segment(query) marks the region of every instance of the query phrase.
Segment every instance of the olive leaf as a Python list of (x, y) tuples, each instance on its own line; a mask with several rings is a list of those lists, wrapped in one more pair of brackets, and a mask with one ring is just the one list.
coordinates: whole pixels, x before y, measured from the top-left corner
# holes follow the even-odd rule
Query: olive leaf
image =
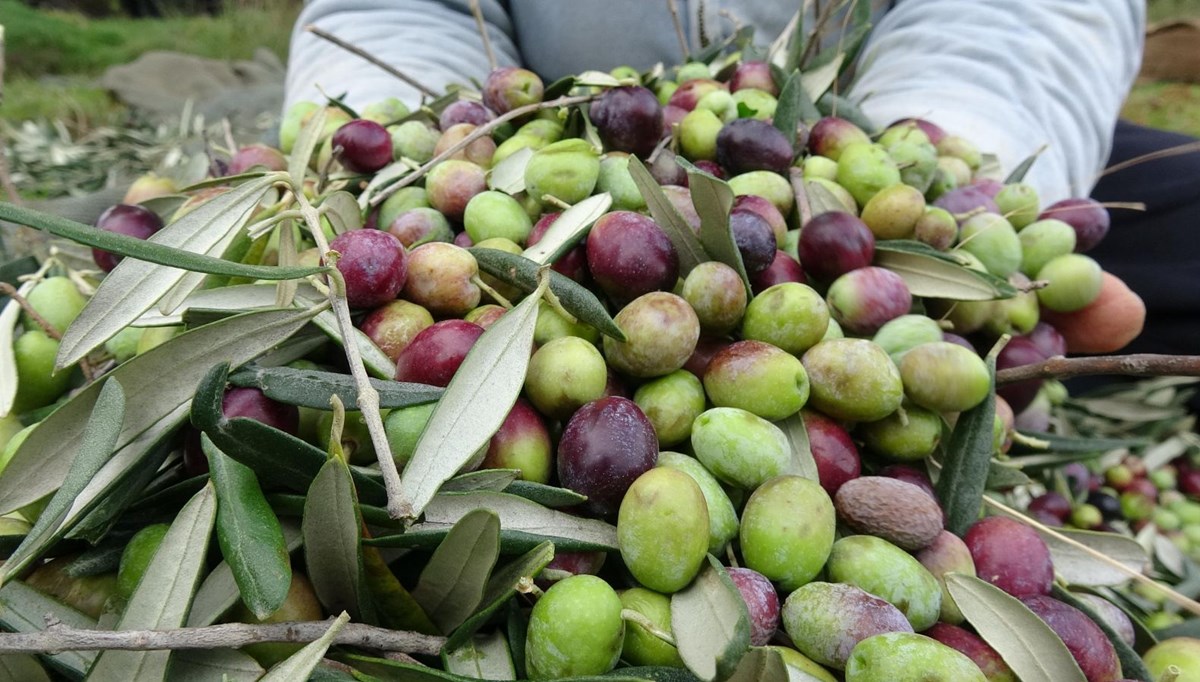
[(357, 511), (353, 483), (347, 464), (338, 457), (331, 457), (320, 470), (309, 488), (302, 521), (302, 533), (304, 540), (307, 575), (319, 600), (328, 612), (348, 611), (356, 621), (373, 620), (373, 607), (365, 593), (366, 589), (360, 543), (362, 523)]
[(363, 218), (356, 199), (348, 192), (343, 190), (331, 193), (321, 201), (319, 208), (322, 215), (327, 218), (333, 229), (335, 235), (363, 228)]
[(574, 507), (586, 502), (587, 497), (572, 490), (524, 480), (516, 480), (502, 490), (504, 492), (530, 500), (549, 508), (561, 508)]
[[(728, 678), (728, 682), (789, 682), (791, 678), (789, 669), (784, 662), (779, 652), (773, 649), (762, 647), (751, 647), (742, 658), (732, 675)], [(801, 682), (808, 676), (798, 670)]]
[(297, 680), (308, 680), (309, 676), (317, 666), (323, 660), (328, 649), (332, 644), (337, 634), (351, 618), (346, 612), (342, 612), (333, 622), (322, 637), (310, 643), (284, 661), (275, 666), (259, 682), (293, 682)]
[(324, 131), (327, 114), (326, 107), (319, 107), (302, 127), (293, 145), (288, 164), (288, 173), (296, 187), (302, 186), (305, 178), (306, 172), (317, 146)]
[[(195, 593), (186, 624), (187, 627), (201, 627), (213, 624), (239, 601), (240, 593), (229, 562), (222, 561), (207, 575)], [(281, 524), (287, 550), (292, 553), (302, 545), (302, 535), (300, 527), (285, 519)]]
[[(558, 551), (568, 552), (603, 551), (609, 549), (604, 545), (591, 541), (512, 530), (502, 528), (500, 532), (500, 553), (506, 555), (518, 554), (527, 552), (548, 541), (552, 541)], [(382, 548), (413, 549), (432, 551), (437, 547), (449, 532), (451, 524), (416, 524), (403, 534), (384, 535), (365, 541), (365, 544)]]
[[(108, 375), (120, 381), (127, 397), (126, 416), (116, 445), (118, 451), (91, 481), (74, 506), (78, 508), (87, 499), (94, 499), (137, 467), (153, 445), (186, 417), (194, 388), (217, 357), (238, 367), (286, 340), (311, 318), (312, 311), (291, 310), (244, 313), (185, 333), (120, 365)], [(0, 475), (0, 513), (9, 513), (56, 491), (66, 478), (87, 420), (97, 401), (101, 386), (95, 383), (75, 395), (34, 428)]]
[(536, 577), (554, 557), (555, 547), (551, 542), (543, 542), (508, 564), (494, 571), (488, 580), (480, 602), (480, 608), (462, 623), (447, 639), (444, 650), (452, 651), (461, 645), (505, 605), (510, 601), (524, 581), (529, 581)]
[[(15, 301), (8, 299), (0, 313), (0, 418), (7, 417), (13, 406), (18, 389), (18, 378), (13, 347), (15, 326), (22, 312), (20, 305)], [(31, 281), (19, 286), (18, 295), (27, 296), (37, 283)]]
[[(167, 531), (121, 617), (117, 630), (168, 629), (181, 627), (184, 623), (203, 568), (216, 513), (215, 491), (211, 483), (185, 505)], [(88, 674), (89, 682), (163, 679), (166, 672), (170, 651), (109, 651), (100, 653)]]
[[(563, 308), (581, 321), (590, 325), (605, 335), (624, 342), (625, 336), (595, 294), (573, 280), (551, 269), (549, 273), (549, 289), (557, 297)], [(509, 253), (495, 249), (473, 247), (468, 250), (474, 255), (481, 270), (524, 292), (533, 292), (538, 286), (538, 272), (541, 265), (521, 255)]]
[[(168, 418), (163, 425), (157, 425), (143, 436), (144, 442), (132, 444), (113, 455), (113, 459), (125, 456), (126, 451), (143, 453), (136, 465), (126, 470), (117, 478), (109, 483), (99, 484), (93, 478), (73, 503), (62, 523), (67, 529), (64, 539), (81, 539), (93, 544), (100, 542), (108, 533), (128, 507), (137, 501), (142, 491), (154, 478), (157, 472), (172, 450), (172, 438), (179, 422), (173, 418)], [(195, 494), (195, 488), (188, 497)]]
[(1113, 646), (1118, 656), (1121, 667), (1121, 672), (1124, 678), (1140, 680), (1144, 682), (1156, 682), (1135, 650), (1124, 641), (1113, 629), (1108, 622), (1095, 611), (1091, 603), (1081, 600), (1073, 593), (1054, 583), (1051, 595), (1057, 599), (1081, 611), (1100, 628)]
[(534, 151), (531, 147), (523, 147), (510, 155), (492, 168), (488, 175), (488, 183), (489, 189), (503, 192), (510, 195), (515, 195), (525, 190), (525, 169), (533, 155)]
[[(426, 634), (440, 634), (437, 627), (391, 570), (378, 548), (363, 545), (362, 550), (365, 583), (369, 594), (372, 599), (379, 625), (395, 630), (411, 630)], [(364, 530), (364, 541), (369, 537)]]
[(21, 572), (61, 538), (68, 528), (63, 524), (71, 507), (91, 479), (113, 454), (125, 412), (125, 396), (120, 382), (112, 378), (105, 380), (78, 446), (78, 452), (62, 485), (49, 502), (25, 538), (0, 569), (0, 585)]
[[(561, 511), (547, 508), (535, 502), (511, 494), (486, 491), (464, 493), (438, 493), (426, 508), (424, 522), (413, 526), (410, 532), (447, 529), (468, 513), (476, 509), (487, 509), (499, 515), (502, 533), (515, 531), (538, 537), (538, 542), (563, 540), (584, 543), (591, 548), (612, 551), (617, 549), (615, 527), (603, 521), (574, 516)], [(385, 545), (384, 538), (378, 538), (378, 544)]]
[(517, 602), (513, 600), (508, 603), (505, 616), (504, 628), (513, 656), (514, 666), (516, 667), (518, 679), (524, 679), (528, 674), (525, 666), (526, 650), (526, 643), (529, 622), (527, 617)]
[[(25, 275), (29, 275), (38, 271), (41, 265), (36, 257), (31, 255), (16, 258), (0, 263), (0, 281), (17, 288), (21, 283), (20, 278)], [(0, 294), (0, 303), (6, 303), (10, 299), (6, 296)]]
[(993, 458), (989, 463), (985, 488), (989, 490), (1007, 490), (1019, 486), (1029, 485), (1034, 481), (1016, 464), (1008, 460)]
[[(623, 676), (646, 680), (648, 682), (700, 682), (698, 678), (685, 668), (657, 666), (639, 666), (620, 669), (609, 675), (619, 673)], [(809, 680), (793, 678), (792, 682), (809, 682)]]
[[(157, 310), (152, 309), (142, 314), (130, 325), (136, 327), (150, 327), (167, 326), (184, 324), (186, 313), (195, 310), (242, 312), (249, 310), (275, 308), (275, 296), (276, 288), (274, 284), (257, 283), (259, 284), (243, 284), (201, 289), (192, 292), (170, 313), (164, 314)], [(300, 285), (299, 290), (309, 290), (316, 297), (316, 291), (305, 285)]]
[(471, 512), (458, 521), (435, 551), (423, 570), (412, 595), (443, 633), (449, 634), (471, 615), (480, 604), (488, 578), (499, 555), (500, 520), (494, 513), (480, 509)]
[(262, 170), (260, 165), (260, 170), (253, 170), (229, 176), (215, 177), (208, 177), (182, 187), (177, 191), (186, 199), (191, 193), (201, 190), (216, 187), (229, 187), (241, 184), (245, 181), (262, 177), (270, 171)]
[(1041, 154), (1048, 149), (1048, 145), (1043, 145), (1019, 163), (1004, 180), (1004, 184), (1011, 184), (1021, 182)]
[(843, 72), (852, 65), (858, 51), (872, 27), (870, 20), (872, 12), (870, 0), (850, 0), (851, 10), (846, 17), (849, 21), (848, 25), (843, 25), (838, 39), (835, 43), (817, 53), (808, 65), (813, 69), (827, 64), (836, 57), (842, 57), (842, 66), (838, 72)]
[[(216, 364), (199, 380), (191, 407), (193, 424), (207, 435), (227, 455), (251, 468), (262, 479), (278, 482), (298, 492), (307, 492), (310, 483), (326, 463), (325, 452), (304, 440), (256, 420), (242, 417), (229, 419), (224, 416), (221, 405), (228, 368), (225, 364)], [(362, 499), (369, 503), (383, 503), (387, 498), (379, 472), (350, 468), (350, 474)]]
[[(364, 333), (356, 327), (352, 331), (353, 340), (358, 349), (364, 365), (370, 375), (376, 378), (390, 380), (395, 376), (396, 370), (394, 362)], [(335, 315), (331, 310), (322, 309), (313, 320), (313, 324), (339, 345), (345, 347), (346, 341), (343, 337)], [(300, 306), (310, 308), (323, 305), (323, 297), (314, 296), (301, 289), (295, 297), (295, 303)]]
[(536, 244), (525, 249), (522, 255), (538, 264), (549, 264), (561, 257), (585, 236), (593, 223), (608, 211), (612, 204), (612, 196), (605, 192), (590, 197), (581, 201), (565, 211), (553, 222)]
[(874, 135), (877, 127), (856, 103), (833, 92), (827, 92), (816, 101), (817, 108), (823, 115), (836, 116), (846, 119), (870, 135)]
[[(1014, 452), (1043, 451), (1033, 448), (1026, 444), (1028, 440), (1045, 442), (1047, 446), (1044, 451), (1052, 453), (1076, 454), (1083, 453), (1101, 453), (1120, 448), (1140, 448), (1148, 445), (1149, 441), (1143, 438), (1123, 438), (1081, 437), (1043, 432), (1037, 432), (1021, 430), (1020, 434), (1027, 437), (1026, 442), (1018, 441), (1014, 443)], [(1020, 460), (1025, 461), (1027, 457)]]
[(774, 126), (782, 132), (791, 145), (795, 146), (798, 125), (806, 121), (814, 121), (820, 118), (819, 112), (803, 86), (798, 71), (793, 71), (784, 83), (781, 90), (773, 121)]
[[(303, 513), (303, 507), (307, 496), (295, 494), (276, 492), (267, 496), (268, 501), (279, 516), (286, 516), (301, 517)], [(369, 504), (359, 503), (358, 507), (360, 515), (368, 526), (399, 529), (404, 525), (400, 522), (390, 518), (385, 508)], [(370, 471), (370, 467), (359, 467), (351, 465), (350, 469), (353, 475), (356, 470), (363, 469)]]
[(798, 412), (776, 424), (783, 432), (789, 444), (792, 455), (789, 467), (789, 473), (795, 474), (813, 481), (819, 481), (818, 469), (814, 459), (806, 427), (801, 413)]
[(253, 471), (231, 458), (214, 445), (208, 435), (201, 435), (201, 443), (217, 493), (217, 536), (222, 556), (232, 569), (243, 602), (258, 619), (265, 619), (281, 607), (289, 592), (292, 576), (289, 556), (280, 522), (268, 504)]
[[(135, 320), (175, 287), (188, 274), (182, 263), (175, 267), (170, 267), (126, 257), (103, 279), (81, 313), (63, 334), (55, 368), (61, 369), (75, 363)], [(230, 234), (240, 228), (273, 182), (273, 178), (262, 178), (214, 197), (150, 237), (148, 243), (196, 253), (206, 253), (226, 240)]]
[(711, 260), (700, 241), (698, 235), (664, 194), (660, 187), (640, 160), (633, 156), (629, 158), (628, 170), (639, 192), (645, 200), (652, 217), (674, 246), (679, 260), (680, 274), (685, 277), (697, 264)]
[(946, 529), (960, 536), (978, 519), (994, 445), (995, 385), (995, 353), (989, 353), (987, 362), (990, 384), (987, 396), (980, 404), (960, 414), (945, 450), (946, 454), (935, 488), (944, 512)]
[(187, 200), (190, 196), (180, 193), (174, 193), (146, 199), (137, 204), (153, 212), (162, 218), (167, 219), (177, 211)]
[[(240, 264), (164, 245), (152, 240), (144, 240), (103, 230), (57, 216), (0, 202), (0, 219), (47, 232), (85, 246), (102, 249), (120, 255), (164, 266), (209, 274), (270, 280), (281, 280), (305, 277), (325, 271), (325, 267), (284, 267)], [(212, 201), (232, 194), (226, 193)]]
[[(218, 287), (229, 283), (229, 277), (213, 278), (201, 272), (187, 272), (159, 298), (155, 307), (160, 313), (165, 314), (172, 312), (194, 291), (206, 283), (211, 287)], [(254, 241), (241, 229), (233, 229), (221, 235), (217, 242), (201, 252), (205, 255), (231, 262), (241, 263)], [(294, 259), (277, 263), (285, 267), (295, 265)], [(284, 280), (276, 285), (296, 285), (295, 280)]]
[(441, 486), (440, 492), (467, 492), (479, 490), (503, 491), (516, 480), (520, 473), (520, 469), (481, 469), (456, 476)]
[(843, 61), (847, 56), (840, 51), (827, 61), (801, 74), (800, 79), (800, 84), (805, 94), (810, 101), (816, 101), (828, 91), (835, 81), (840, 71)]
[(172, 682), (210, 682), (215, 679), (224, 682), (254, 682), (262, 677), (265, 671), (259, 663), (249, 655), (233, 649), (211, 649), (209, 650), (181, 650), (173, 651), (170, 658), (167, 677)]
[(431, 415), (402, 474), (399, 501), (402, 516), (412, 518), (419, 516), (444, 482), (451, 478), (497, 431), (515, 402), (522, 388), (533, 342), (533, 335), (544, 284), (540, 288), (503, 316), (479, 337), (463, 361)]
[(371, 208), (371, 199), (382, 189), (391, 185), (413, 171), (415, 165), (409, 160), (403, 159), (392, 163), (375, 173), (359, 195), (357, 200), (360, 210), (366, 212)]
[(691, 585), (671, 596), (671, 625), (679, 655), (688, 669), (705, 682), (728, 679), (733, 673), (750, 646), (750, 631), (748, 610), (738, 591), (717, 559), (708, 554), (708, 565), (703, 567)]
[(876, 243), (874, 264), (894, 272), (902, 278), (914, 296), (966, 301), (982, 301), (1013, 297), (1017, 293), (1015, 288), (1005, 281), (989, 273), (977, 271), (954, 262), (948, 257), (928, 247), (922, 249), (895, 241)]
[(1023, 682), (1085, 682), (1086, 679), (1071, 653), (1056, 633), (1039, 617), (1018, 600), (992, 585), (975, 577), (956, 573), (947, 573), (945, 577), (945, 585), (959, 609), (982, 638), (996, 651)]
[(575, 83), (577, 86), (598, 87), (610, 88), (619, 87), (623, 85), (622, 81), (611, 75), (605, 72), (594, 70), (587, 70), (575, 76)]
[(448, 672), (464, 675), (471, 678), (485, 680), (516, 680), (516, 672), (507, 640), (503, 633), (498, 631), (487, 635), (477, 635), (461, 645), (444, 653), (442, 659), (445, 668)]
[(1086, 462), (1099, 457), (1103, 454), (1100, 450), (1080, 453), (1055, 453), (1039, 455), (1010, 456), (1009, 461), (1018, 466), (1024, 471), (1031, 473), (1057, 468), (1071, 462)]
[[(18, 580), (10, 582), (0, 589), (0, 624), (6, 631), (22, 633), (42, 632), (46, 627), (46, 618), (50, 617), (68, 627), (80, 629), (96, 629), (96, 623), (92, 618), (33, 588)], [(48, 653), (43, 656), (44, 662), (73, 679), (83, 679), (98, 653), (94, 651), (64, 651), (59, 653)]]
[(686, 169), (689, 180), (689, 186), (693, 204), (701, 220), (699, 238), (705, 250), (712, 258), (733, 268), (742, 280), (748, 296), (752, 294), (749, 278), (730, 226), (730, 213), (734, 200), (734, 193), (727, 183), (697, 168), (681, 157), (677, 157), (678, 163)]
[[(109, 573), (117, 570), (124, 547), (124, 543), (118, 542), (116, 544), (108, 543), (84, 551), (67, 563), (64, 569), (64, 573), (71, 578), (81, 578)], [(193, 489), (192, 494), (198, 491)]]
[[(339, 658), (353, 667), (361, 675), (366, 675), (361, 679), (398, 680), (405, 682), (478, 682), (478, 678), (453, 673), (422, 665), (356, 654), (345, 654)], [(626, 669), (618, 669), (607, 675), (594, 675), (559, 678), (556, 682), (655, 682), (656, 678), (643, 675), (626, 674)], [(524, 659), (510, 637), (509, 644), (513, 649), (512, 658), (515, 667)], [(521, 672), (518, 667), (518, 679), (525, 679)]]
[(565, 95), (571, 91), (575, 86), (577, 78), (573, 75), (566, 75), (546, 85), (543, 94), (543, 101), (549, 101)]
[[(240, 387), (256, 387), (273, 400), (286, 404), (325, 410), (329, 410), (330, 398), (334, 395), (338, 395), (348, 410), (358, 410), (357, 391), (351, 376), (341, 373), (285, 367), (248, 367), (230, 375), (227, 382)], [(371, 384), (379, 394), (380, 408), (391, 409), (434, 402), (440, 398), (444, 388), (422, 384), (372, 379)]]
[(811, 181), (804, 181), (803, 186), (808, 198), (811, 211), (811, 218), (829, 212), (846, 212), (847, 208), (828, 188), (819, 183)]
[[(1059, 528), (1033, 527), (1046, 543), (1051, 553), (1055, 573), (1068, 584), (1083, 586), (1114, 586), (1123, 584), (1129, 580), (1131, 572), (1142, 573), (1150, 561), (1145, 549), (1135, 539), (1115, 533)], [(1000, 514), (1031, 526), (1029, 517), (1009, 509), (996, 507)], [(1104, 556), (1107, 560), (1099, 558), (1073, 543), (1078, 543)]]

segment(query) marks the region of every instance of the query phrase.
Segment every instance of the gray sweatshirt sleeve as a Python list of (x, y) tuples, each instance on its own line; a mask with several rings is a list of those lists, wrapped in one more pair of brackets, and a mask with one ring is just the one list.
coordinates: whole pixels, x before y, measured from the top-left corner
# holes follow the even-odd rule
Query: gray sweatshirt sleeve
[[(420, 102), (420, 93), (380, 68), (304, 30), (311, 23), (383, 60), (439, 94), (452, 83), (469, 84), (471, 79), (482, 81), (488, 73), (488, 60), (467, 0), (308, 0), (295, 26), (291, 41), (286, 87), (286, 106), (299, 101), (325, 101), (317, 86), (333, 97), (347, 92), (346, 103), (356, 107), (391, 96), (398, 97), (411, 107)], [(480, 0), (495, 55), (501, 65), (517, 64), (519, 60), (510, 19), (497, 0)]]
[(1044, 204), (1069, 196), (1087, 196), (1108, 156), (1115, 121), (1140, 64), (1145, 18), (1144, 0), (903, 0), (881, 20), (864, 51), (852, 96), (862, 101), (864, 113), (881, 125), (908, 116), (924, 117), (996, 154), (1006, 172), (1045, 143), (1048, 147), (1025, 178), (1037, 188)]

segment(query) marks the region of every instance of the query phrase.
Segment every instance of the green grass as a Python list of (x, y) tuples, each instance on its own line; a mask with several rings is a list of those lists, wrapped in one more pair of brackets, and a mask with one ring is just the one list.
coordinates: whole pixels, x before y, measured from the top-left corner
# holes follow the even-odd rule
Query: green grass
[(1140, 124), (1152, 127), (1165, 129), (1200, 137), (1200, 84), (1160, 82), (1147, 82), (1135, 85), (1123, 108), (1122, 115), (1126, 118)]
[(1191, 18), (1200, 18), (1200, 0), (1147, 0), (1147, 19), (1151, 23), (1168, 20)]
[(71, 13), (33, 10), (17, 0), (0, 0), (0, 16), (6, 28), (6, 53), (9, 76), (74, 75), (97, 75), (110, 66), (130, 62), (148, 50), (173, 50), (207, 57), (236, 59), (249, 58), (259, 46), (269, 48), (282, 58), (286, 56), (290, 31), (300, 6), (299, 0), (277, 0), (252, 3), (228, 3), (228, 9), (216, 16), (171, 16), (161, 19), (102, 18), (90, 19)]
[(126, 109), (105, 90), (95, 85), (92, 76), (66, 76), (49, 81), (43, 81), (25, 76), (20, 76), (5, 83), (4, 101), (0, 109), (0, 119), (15, 125), (21, 121), (59, 119), (72, 131), (85, 131), (95, 127), (116, 124), (124, 118)]
[(0, 106), (0, 121), (14, 125), (26, 120), (62, 120), (69, 129), (82, 133), (95, 126), (118, 123), (126, 110), (93, 82), (107, 67), (127, 63), (149, 50), (170, 50), (219, 59), (247, 59), (261, 46), (286, 59), (290, 31), (301, 6), (301, 0), (226, 0), (226, 11), (216, 16), (170, 16), (160, 19), (133, 19), (122, 17), (91, 19), (72, 13), (31, 9), (18, 0), (0, 0), (0, 23), (4, 24), (6, 65), (4, 99)]
[[(1122, 109), (1122, 116), (1139, 124), (1200, 136), (1200, 85), (1185, 83), (1140, 81), (1135, 84)], [(1149, 0), (1147, 6), (1147, 19), (1150, 24), (1169, 20), (1200, 19), (1200, 0)]]

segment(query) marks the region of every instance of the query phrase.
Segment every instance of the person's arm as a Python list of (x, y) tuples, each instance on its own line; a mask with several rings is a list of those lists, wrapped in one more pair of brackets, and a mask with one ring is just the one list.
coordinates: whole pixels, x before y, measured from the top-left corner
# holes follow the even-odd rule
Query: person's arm
[(1145, 18), (1145, 0), (1033, 0), (987, 3), (976, 0), (904, 0), (881, 20), (865, 49), (852, 96), (861, 100), (864, 113), (881, 125), (910, 116), (926, 118), (980, 146), (981, 151), (996, 153), (1007, 172), (1043, 144), (1049, 145), (1025, 179), (1038, 189), (1043, 205), (1068, 196), (1087, 196), (1107, 158), (1117, 116), (1140, 65)]
[[(488, 59), (467, 0), (309, 0), (294, 27), (291, 43), (286, 84), (285, 107), (299, 101), (325, 102), (318, 85), (331, 97), (347, 93), (346, 102), (356, 107), (394, 95), (413, 108), (420, 100), (420, 92), (376, 66), (304, 30), (310, 23), (377, 57), (439, 94), (452, 83), (470, 84), (471, 78), (482, 81), (488, 73)], [(510, 19), (497, 0), (480, 0), (495, 56), (501, 66), (519, 63)]]

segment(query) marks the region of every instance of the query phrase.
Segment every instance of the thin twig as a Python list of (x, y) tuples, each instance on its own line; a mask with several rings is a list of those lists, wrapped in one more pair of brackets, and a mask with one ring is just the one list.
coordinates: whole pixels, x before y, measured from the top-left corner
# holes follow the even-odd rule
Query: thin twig
[(498, 63), (493, 50), (487, 30), (479, 0), (470, 0), (470, 7), (479, 31), (489, 64), (489, 68), (494, 71), (497, 67)]
[(645, 631), (660, 640), (672, 646), (677, 645), (671, 633), (665, 631), (643, 614), (633, 609), (622, 609), (620, 613), (622, 620), (641, 626)]
[(370, 206), (376, 207), (397, 191), (416, 182), (435, 166), (482, 137), (487, 135), (508, 121), (545, 109), (584, 103), (597, 98), (598, 94), (593, 95), (571, 96), (558, 98), (550, 101), (535, 103), (516, 108), (477, 127), (459, 141), (431, 159), (413, 172), (406, 175), (395, 183), (381, 190), (370, 199)]
[(805, 225), (813, 218), (811, 205), (804, 182), (803, 168), (793, 167), (789, 169), (789, 178), (791, 183), (800, 220), (800, 225)]
[(359, 48), (344, 41), (314, 25), (307, 25), (305, 30), (358, 56), (384, 70), (419, 91), (424, 95), (434, 98), (438, 96), (435, 91), (412, 78), (398, 69)]
[(1056, 357), (1037, 363), (996, 371), (996, 384), (1006, 384), (1030, 379), (1049, 378), (1058, 379), (1089, 375), (1164, 376), (1200, 376), (1200, 356), (1149, 354), (1132, 354), (1128, 355), (1072, 358)]
[(25, 297), (20, 294), (16, 288), (5, 282), (0, 282), (0, 293), (9, 297), (18, 304), (29, 317), (51, 338), (59, 342), (62, 337), (61, 332), (46, 320), (29, 302)]
[(1200, 140), (1156, 151), (1133, 158), (1106, 168), (1098, 174), (1095, 179), (1097, 180), (1108, 175), (1140, 164), (1174, 156), (1190, 153), (1200, 152)]
[[(1143, 202), (1095, 202), (1100, 206), (1107, 208), (1114, 208), (1141, 211), (1145, 211), (1147, 208)], [(1069, 212), (1075, 210), (1079, 206), (1071, 205), (1048, 208), (1042, 211), (1039, 216), (1053, 215), (1062, 212)]]
[(1012, 518), (1052, 537), (1126, 574), (1133, 580), (1158, 589), (1171, 602), (1196, 615), (1200, 615), (1200, 604), (1165, 585), (1154, 580), (1093, 548), (1051, 528), (1024, 514), (996, 500), (985, 496), (982, 501), (987, 505), (1006, 514)]
[[(329, 283), (328, 299), (332, 306), (344, 342), (343, 346), (357, 391), (357, 400), (377, 455), (387, 494), (389, 515), (393, 518), (399, 518), (403, 515), (400, 504), (401, 484), (399, 474), (384, 429), (380, 413), (378, 393), (367, 375), (356, 341), (356, 330), (350, 318), (344, 283), (340, 272), (334, 267), (327, 272)], [(300, 188), (296, 186), (293, 191), (307, 225), (322, 254), (328, 258), (331, 252), (320, 223), (319, 214)]]
[(821, 41), (821, 35), (824, 31), (826, 25), (832, 18), (840, 7), (844, 4), (844, 0), (833, 2), (823, 8), (818, 3), (814, 12), (816, 16), (814, 27), (799, 61), (801, 68), (806, 65), (809, 59), (815, 55)]
[[(228, 623), (203, 627), (162, 630), (91, 630), (56, 624), (39, 631), (19, 633), (0, 633), (0, 654), (94, 650), (199, 650), (240, 647), (261, 642), (307, 643), (317, 640), (329, 630), (330, 620), (265, 624)], [(346, 623), (335, 637), (333, 643), (385, 651), (397, 651), (431, 655), (437, 653), (445, 642), (444, 638), (406, 631), (391, 630), (359, 623)]]
[(670, 12), (678, 41), (680, 45), (683, 63), (690, 60), (690, 51), (687, 39), (685, 34), (676, 0), (667, 0), (668, 8)]
[(731, 11), (727, 9), (722, 9), (717, 12), (719, 16), (729, 21), (732, 25), (732, 33), (736, 34), (740, 32), (744, 26), (740, 19)]

